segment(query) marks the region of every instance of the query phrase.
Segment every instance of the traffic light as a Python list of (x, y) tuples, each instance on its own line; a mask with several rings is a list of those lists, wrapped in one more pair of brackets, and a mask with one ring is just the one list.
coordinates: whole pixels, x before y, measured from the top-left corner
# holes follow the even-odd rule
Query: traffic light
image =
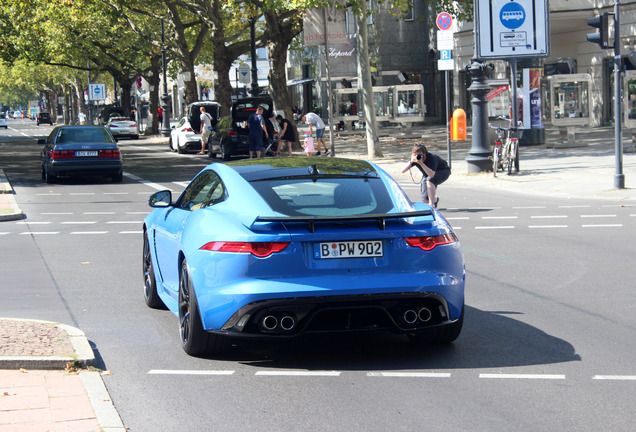
[(598, 29), (596, 33), (587, 34), (587, 41), (598, 44), (602, 49), (608, 49), (614, 46), (609, 44), (609, 13), (601, 13), (598, 17), (588, 18), (587, 21), (587, 25)]

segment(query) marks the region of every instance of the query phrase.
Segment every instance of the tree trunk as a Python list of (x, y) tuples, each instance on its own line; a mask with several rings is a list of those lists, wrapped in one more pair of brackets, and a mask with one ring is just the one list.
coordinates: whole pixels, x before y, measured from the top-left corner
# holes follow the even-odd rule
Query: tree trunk
[(146, 126), (145, 135), (155, 135), (159, 133), (159, 126), (157, 112), (159, 105), (159, 89), (161, 77), (160, 73), (161, 67), (161, 56), (150, 56), (151, 68), (150, 75), (145, 77), (149, 84), (150, 89), (149, 94), (149, 99), (148, 114)]
[[(274, 10), (265, 11), (265, 22), (267, 27), (268, 53), (271, 63), (268, 77), (270, 92), (276, 109), (284, 112), (284, 118), (289, 119), (293, 119), (293, 114), (291, 102), (286, 81), (286, 66), (288, 47), (291, 42), (297, 33), (286, 26), (282, 26), (278, 16)], [(293, 148), (300, 149), (301, 147), (294, 121), (294, 126), (294, 133), (297, 139)]]
[(214, 28), (211, 33), (211, 37), (213, 45), (214, 60), (213, 69), (216, 74), (217, 78), (215, 85), (215, 98), (221, 105), (220, 112), (220, 116), (229, 116), (231, 105), (231, 83), (229, 77), (229, 72), (235, 57), (231, 56), (225, 44), (225, 37), (223, 28)]
[(362, 95), (364, 120), (366, 125), (367, 146), (369, 159), (373, 159), (377, 157), (383, 157), (378, 135), (371, 78), (368, 49), (367, 16), (366, 1), (360, 1), (361, 12), (356, 17), (358, 33), (357, 42), (359, 48), (357, 57), (359, 81)]

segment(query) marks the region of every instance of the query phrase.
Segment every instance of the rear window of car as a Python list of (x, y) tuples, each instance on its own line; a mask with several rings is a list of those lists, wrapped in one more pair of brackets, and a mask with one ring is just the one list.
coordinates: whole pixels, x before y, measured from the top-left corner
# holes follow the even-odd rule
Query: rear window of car
[(363, 178), (349, 176), (345, 177), (325, 177), (319, 178), (313, 177), (301, 178), (269, 179), (253, 181), (252, 185), (274, 211), (290, 216), (349, 216), (369, 214), (387, 213), (394, 207), (391, 198), (382, 181), (377, 178)]
[(68, 128), (60, 130), (57, 136), (56, 143), (61, 144), (68, 143), (85, 142), (108, 143), (112, 143), (113, 141), (109, 133), (105, 129), (99, 128)]

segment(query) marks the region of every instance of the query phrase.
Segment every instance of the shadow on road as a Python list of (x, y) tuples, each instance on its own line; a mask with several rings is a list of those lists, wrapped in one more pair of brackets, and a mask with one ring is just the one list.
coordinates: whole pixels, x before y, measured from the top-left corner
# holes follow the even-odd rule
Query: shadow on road
[(375, 333), (308, 336), (294, 342), (280, 343), (273, 347), (259, 341), (260, 350), (253, 343), (239, 342), (235, 350), (225, 359), (259, 367), (300, 369), (339, 370), (432, 370), (510, 367), (559, 363), (582, 360), (571, 344), (511, 317), (516, 312), (483, 311), (467, 306), (463, 331), (458, 340), (449, 345), (415, 345), (405, 336), (386, 333)]

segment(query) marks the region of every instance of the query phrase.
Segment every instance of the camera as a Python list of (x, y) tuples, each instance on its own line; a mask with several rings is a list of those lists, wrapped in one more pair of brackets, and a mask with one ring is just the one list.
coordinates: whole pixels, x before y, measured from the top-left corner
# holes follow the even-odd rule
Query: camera
[(418, 160), (421, 160), (423, 156), (421, 153), (419, 153), (416, 155), (416, 159)]

